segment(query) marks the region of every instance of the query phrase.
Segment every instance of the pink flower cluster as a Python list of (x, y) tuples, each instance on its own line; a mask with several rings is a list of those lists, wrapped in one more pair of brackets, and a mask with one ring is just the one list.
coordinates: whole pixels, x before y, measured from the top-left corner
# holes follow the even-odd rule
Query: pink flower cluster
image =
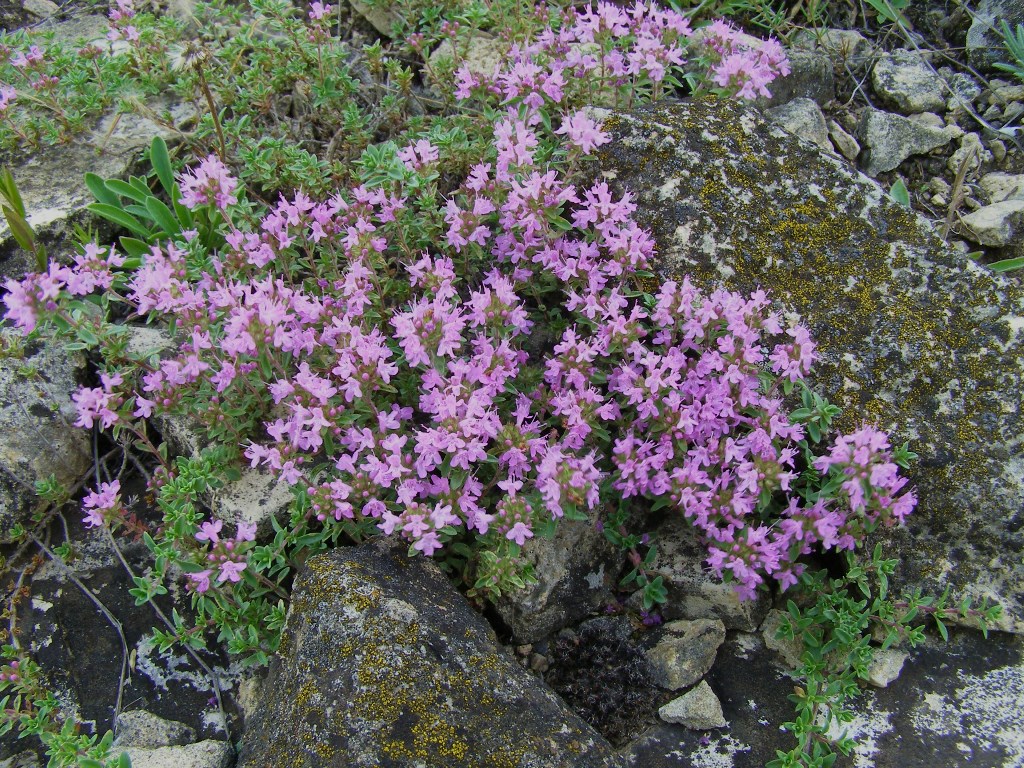
[(705, 56), (710, 62), (711, 79), (718, 86), (745, 99), (754, 99), (759, 96), (771, 97), (767, 85), (780, 75), (787, 76), (791, 70), (783, 47), (774, 39), (763, 41), (751, 37), (734, 28), (727, 21), (719, 20), (702, 30), (702, 40)]
[(194, 592), (203, 593), (209, 590), (214, 573), (216, 571), (215, 583), (239, 582), (247, 566), (245, 554), (255, 540), (256, 524), (242, 522), (238, 524), (235, 536), (229, 539), (219, 536), (224, 524), (219, 520), (203, 522), (195, 536), (196, 541), (209, 547), (204, 559), (212, 566), (200, 571), (185, 573)]
[(120, 484), (117, 479), (109, 483), (100, 483), (97, 489), (88, 493), (83, 500), (82, 505), (85, 511), (84, 522), (87, 527), (97, 527), (105, 525), (109, 522), (111, 515), (115, 514), (120, 508)]
[(107, 38), (112, 42), (123, 38), (132, 42), (138, 41), (140, 37), (137, 27), (128, 22), (135, 17), (134, 0), (115, 0), (115, 4), (108, 13), (109, 27)]
[(180, 191), (182, 195), (181, 204), (190, 209), (195, 209), (198, 205), (209, 204), (221, 210), (225, 210), (230, 205), (237, 203), (237, 198), (234, 194), (237, 187), (237, 181), (230, 173), (226, 166), (214, 155), (210, 155), (193, 170), (179, 178)]

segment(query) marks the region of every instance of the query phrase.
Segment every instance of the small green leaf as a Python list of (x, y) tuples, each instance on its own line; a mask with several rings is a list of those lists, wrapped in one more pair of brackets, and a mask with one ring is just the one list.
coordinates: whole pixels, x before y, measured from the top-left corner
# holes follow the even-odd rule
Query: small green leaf
[(162, 137), (156, 136), (152, 141), (150, 151), (150, 160), (154, 170), (164, 190), (168, 195), (172, 195), (175, 185), (173, 172), (166, 143)]
[(103, 203), (94, 203), (87, 206), (87, 209), (108, 220), (125, 228), (134, 233), (143, 239), (147, 238), (152, 234), (150, 230), (121, 208)]
[(150, 214), (156, 222), (164, 231), (167, 235), (174, 235), (180, 233), (181, 229), (178, 221), (167, 206), (162, 202), (154, 197), (150, 197), (146, 201), (145, 205)]
[(1024, 267), (1024, 257), (1019, 257), (1017, 258), (1005, 259), (993, 263), (989, 265), (990, 269), (996, 272), (1004, 272), (1016, 270)]
[(904, 207), (910, 207), (910, 197), (906, 186), (902, 179), (898, 179), (891, 187), (889, 193), (892, 199)]
[(99, 176), (93, 173), (85, 173), (85, 183), (98, 202), (116, 207), (120, 207), (120, 197), (106, 186), (106, 182)]
[(148, 188), (144, 191), (140, 190), (135, 186), (129, 183), (119, 179), (110, 179), (105, 182), (108, 189), (119, 195), (144, 204), (147, 199), (152, 196)]

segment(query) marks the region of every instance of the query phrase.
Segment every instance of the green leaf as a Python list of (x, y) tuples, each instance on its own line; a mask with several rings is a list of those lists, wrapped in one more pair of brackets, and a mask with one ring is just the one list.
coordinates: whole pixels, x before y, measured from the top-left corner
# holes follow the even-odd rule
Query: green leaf
[(947, 628), (943, 621), (936, 616), (934, 620), (935, 620), (936, 626), (940, 634), (944, 641), (948, 642), (949, 637)]
[(78, 756), (76, 763), (79, 768), (104, 768), (103, 764), (98, 760), (84, 756)]
[(989, 268), (996, 272), (1004, 272), (1016, 270), (1024, 267), (1024, 257), (1020, 257), (1016, 258), (1006, 259), (989, 264)]
[(5, 205), (1, 207), (12, 233), (19, 246), (29, 253), (36, 253), (36, 247), (34, 233), (31, 227), (24, 218), (11, 208)]
[(145, 205), (150, 214), (156, 222), (168, 235), (172, 235), (180, 233), (181, 229), (178, 221), (164, 203), (154, 197), (147, 198)]
[(85, 173), (85, 183), (96, 199), (100, 203), (117, 207), (121, 207), (120, 197), (108, 188), (105, 181), (99, 176), (93, 173)]
[(0, 192), (3, 196), (18, 214), (22, 218), (26, 217), (26, 210), (23, 201), (12, 174), (9, 168), (5, 167), (0, 172)]
[(129, 183), (119, 179), (110, 179), (106, 181), (106, 187), (110, 190), (121, 196), (126, 197), (139, 203), (144, 203), (153, 194), (147, 189), (144, 191), (140, 190), (135, 186)]
[(166, 143), (162, 137), (156, 136), (152, 141), (150, 149), (150, 161), (164, 191), (174, 199), (173, 195), (175, 184), (173, 172)]
[(150, 254), (152, 247), (143, 241), (139, 239), (123, 236), (118, 239), (122, 249), (131, 257), (140, 260)]
[(891, 187), (889, 193), (892, 199), (904, 207), (910, 207), (910, 197), (906, 186), (902, 179), (898, 179)]
[(142, 224), (135, 218), (120, 208), (115, 206), (103, 203), (94, 203), (87, 206), (87, 209), (106, 219), (127, 229), (142, 238), (147, 238), (152, 234), (150, 230)]

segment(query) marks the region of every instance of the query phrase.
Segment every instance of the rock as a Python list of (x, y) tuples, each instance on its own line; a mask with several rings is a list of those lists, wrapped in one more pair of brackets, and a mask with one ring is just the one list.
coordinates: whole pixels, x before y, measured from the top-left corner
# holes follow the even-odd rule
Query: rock
[(657, 547), (653, 570), (666, 576), (667, 602), (660, 607), (661, 615), (667, 619), (721, 619), (727, 628), (752, 630), (758, 626), (770, 607), (767, 595), (760, 594), (753, 600), (741, 601), (732, 586), (721, 582), (706, 570), (704, 562), (708, 556), (707, 549), (700, 541), (694, 528), (680, 515), (667, 517), (653, 532)]
[(990, 203), (994, 203), (1017, 199), (1024, 199), (1024, 174), (1012, 174), (996, 172), (986, 174), (980, 178), (979, 185), (987, 197)]
[(238, 768), (363, 766), (488, 765), (569, 767), (612, 766), (611, 747), (497, 644), (493, 633), (429, 559), (407, 557), (405, 549), (380, 541), (354, 548), (338, 549), (311, 557), (297, 578), (279, 657), (275, 658), (244, 737)]
[(0, 760), (0, 768), (40, 768), (40, 764), (38, 756), (34, 752), (26, 751), (18, 754), (8, 759)]
[(60, 11), (60, 7), (51, 0), (24, 0), (23, 4), (23, 10), (41, 19), (46, 19), (54, 15)]
[[(36, 502), (35, 483), (52, 475), (67, 488), (73, 487), (88, 471), (93, 461), (89, 432), (72, 426), (78, 417), (70, 395), (76, 392), (84, 374), (85, 360), (81, 354), (66, 354), (60, 344), (46, 345), (33, 344), (22, 357), (15, 353), (0, 358), (0, 498), (0, 542), (8, 541), (12, 526), (26, 522)], [(17, 350), (24, 343), (20, 333), (6, 328), (0, 331), (0, 349)]]
[[(1024, 533), (1019, 525), (1024, 504), (1024, 456), (1021, 451), (1024, 362), (1024, 293), (1018, 281), (992, 272), (949, 250), (926, 221), (891, 200), (885, 190), (837, 160), (797, 141), (743, 104), (711, 100), (615, 115), (604, 122), (613, 140), (598, 150), (595, 163), (616, 194), (631, 191), (639, 224), (650, 229), (659, 252), (654, 268), (662, 277), (686, 274), (702, 289), (717, 285), (749, 293), (760, 286), (803, 317), (819, 346), (813, 385), (844, 411), (835, 427), (848, 432), (868, 420), (891, 432), (896, 445), (908, 440), (921, 458), (908, 473), (920, 501), (904, 527), (878, 533), (886, 555), (901, 560), (889, 591), (917, 588), (938, 595), (949, 585), (954, 606), (964, 597), (997, 599), (1006, 613), (998, 628), (1024, 632)], [(655, 531), (661, 564), (671, 544)]]
[(963, 73), (954, 72), (944, 79), (946, 84), (952, 92), (947, 96), (946, 109), (951, 112), (959, 110), (966, 111), (981, 94), (981, 88), (973, 78)]
[(227, 768), (231, 766), (234, 754), (230, 744), (224, 741), (207, 740), (183, 746), (168, 746), (148, 749), (141, 747), (134, 747), (125, 749), (131, 760), (131, 768)]
[(878, 688), (885, 688), (899, 676), (904, 664), (909, 657), (908, 653), (891, 648), (886, 650), (878, 649), (874, 650), (872, 660), (868, 667), (868, 683)]
[(856, 162), (861, 149), (859, 144), (853, 136), (848, 133), (834, 120), (830, 120), (828, 123), (829, 136), (836, 150), (844, 157), (852, 162)]
[(654, 647), (647, 650), (646, 655), (652, 666), (655, 682), (663, 688), (673, 691), (677, 691), (694, 684), (713, 666), (718, 647), (725, 641), (725, 626), (720, 620), (676, 620), (665, 625), (660, 639)]
[(1007, 106), (1024, 100), (1024, 85), (999, 85), (993, 84), (992, 92), (994, 104)]
[(367, 2), (367, 0), (347, 0), (352, 8), (375, 28), (381, 35), (390, 38), (393, 32), (394, 25), (402, 23), (401, 5), (397, 3), (379, 2)]
[(794, 50), (787, 52), (791, 70), (789, 75), (778, 78), (768, 85), (771, 97), (757, 99), (755, 103), (761, 108), (778, 106), (788, 103), (796, 98), (808, 98), (822, 106), (835, 99), (835, 83), (832, 62), (828, 56), (819, 52)]
[(798, 670), (802, 665), (803, 643), (796, 637), (790, 639), (780, 635), (779, 631), (787, 617), (787, 613), (773, 608), (768, 613), (760, 629), (765, 647), (777, 654), (779, 658), (788, 670)]
[(1001, 33), (1001, 22), (1005, 22), (1014, 31), (1018, 24), (1024, 24), (1024, 6), (1017, 0), (980, 0), (972, 16), (973, 20), (966, 37), (966, 45), (969, 64), (978, 69), (991, 71), (995, 62), (1006, 60), (1008, 56)]
[(824, 116), (821, 110), (813, 100), (801, 97), (793, 100), (781, 106), (767, 109), (766, 113), (773, 119), (787, 130), (796, 136), (817, 145), (823, 149), (828, 150), (832, 148)]
[(982, 164), (991, 161), (991, 155), (982, 144), (980, 136), (976, 133), (965, 133), (961, 140), (960, 146), (947, 161), (947, 168), (955, 174), (959, 174), (964, 164), (966, 163), (965, 179), (973, 179), (975, 174)]
[(590, 520), (561, 520), (552, 538), (536, 537), (527, 541), (522, 548), (522, 556), (532, 566), (538, 583), (523, 589), (505, 593), (494, 604), (495, 610), (508, 627), (517, 643), (537, 641), (581, 619), (603, 606), (615, 601), (607, 583), (613, 577), (624, 558), (620, 552)]
[(700, 731), (726, 727), (728, 724), (724, 717), (720, 701), (706, 681), (702, 680), (697, 686), (659, 709), (659, 717), (667, 723), (680, 724), (690, 729)]
[[(838, 760), (835, 766), (857, 766), (861, 768), (893, 768), (905, 766), (940, 766), (944, 768), (1014, 768), (1021, 765), (1024, 752), (1019, 736), (1024, 730), (1024, 711), (1019, 704), (1024, 688), (1024, 665), (1021, 657), (1024, 638), (993, 633), (986, 640), (977, 632), (952, 630), (948, 645), (933, 637), (912, 652), (913, 663), (905, 667), (897, 683), (881, 689), (868, 688), (850, 703), (853, 721), (842, 725), (857, 742), (852, 755)], [(794, 705), (787, 699), (798, 683), (777, 670), (771, 655), (754, 636), (736, 632), (721, 647), (717, 663), (705, 679), (719, 699), (729, 731), (707, 734), (669, 723), (656, 726), (619, 753), (629, 768), (676, 768), (680, 766), (736, 768), (762, 768), (776, 758), (776, 750), (790, 751), (797, 740), (778, 726), (794, 718)]]
[(877, 62), (872, 70), (872, 85), (875, 92), (886, 105), (906, 115), (917, 113), (944, 110), (946, 106), (946, 92), (939, 77), (932, 66), (916, 52), (898, 49), (889, 54), (884, 54)]
[[(493, 37), (478, 34), (473, 36), (465, 47), (459, 51), (461, 55), (460, 63), (468, 68), (470, 72), (476, 75), (491, 76), (505, 61), (509, 44)], [(429, 56), (429, 65), (432, 70), (436, 70), (443, 60), (455, 58), (455, 45), (448, 39), (444, 39)]]
[(1002, 165), (1007, 155), (1007, 150), (1005, 142), (997, 139), (993, 139), (988, 142), (989, 149), (992, 154), (994, 160), (998, 165)]
[(123, 748), (134, 747), (152, 748), (187, 745), (196, 741), (195, 731), (183, 723), (165, 719), (144, 710), (121, 712), (116, 721), (114, 744)]
[(273, 536), (271, 519), (283, 520), (294, 498), (289, 485), (263, 470), (242, 466), (239, 479), (227, 483), (209, 494), (209, 502), (213, 516), (236, 528), (239, 523), (256, 524), (258, 538)]
[(985, 245), (999, 247), (1008, 245), (1024, 231), (1024, 199), (1011, 199), (982, 207), (965, 216), (961, 220), (966, 229), (963, 235), (974, 242)]
[(864, 71), (872, 59), (874, 47), (859, 31), (829, 28), (821, 30), (803, 30), (796, 35), (794, 42), (795, 46), (804, 49), (819, 50), (827, 54), (831, 60), (855, 73)]
[(864, 113), (858, 132), (858, 136), (863, 146), (867, 148), (864, 164), (865, 173), (872, 176), (894, 169), (910, 156), (925, 153), (949, 143), (951, 136), (943, 129), (918, 125), (904, 117), (891, 113), (879, 111), (868, 108)]

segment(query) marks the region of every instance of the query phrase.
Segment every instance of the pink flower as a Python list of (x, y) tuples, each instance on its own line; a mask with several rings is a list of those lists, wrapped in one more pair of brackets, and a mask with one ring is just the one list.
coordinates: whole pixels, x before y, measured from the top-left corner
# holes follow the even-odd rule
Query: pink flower
[(120, 487), (118, 479), (108, 483), (100, 483), (98, 489), (87, 494), (83, 501), (83, 507), (85, 511), (84, 524), (89, 527), (97, 527), (106, 523), (107, 514), (116, 509), (120, 503)]
[(582, 150), (583, 154), (589, 154), (593, 149), (610, 141), (609, 134), (600, 130), (600, 125), (587, 116), (582, 109), (563, 119), (562, 124), (554, 133), (566, 135), (571, 142)]
[(207, 541), (215, 545), (219, 540), (219, 533), (223, 526), (222, 520), (215, 520), (213, 521), (207, 521), (201, 524), (199, 532), (195, 534), (195, 538), (200, 541)]
[(243, 562), (241, 563), (229, 560), (224, 562), (220, 565), (220, 571), (217, 579), (218, 583), (229, 581), (236, 583), (240, 581), (241, 577), (240, 574), (246, 569), (247, 564)]
[(213, 572), (208, 569), (193, 573), (186, 573), (186, 578), (191, 582), (191, 586), (197, 593), (204, 593), (210, 588), (210, 578)]

